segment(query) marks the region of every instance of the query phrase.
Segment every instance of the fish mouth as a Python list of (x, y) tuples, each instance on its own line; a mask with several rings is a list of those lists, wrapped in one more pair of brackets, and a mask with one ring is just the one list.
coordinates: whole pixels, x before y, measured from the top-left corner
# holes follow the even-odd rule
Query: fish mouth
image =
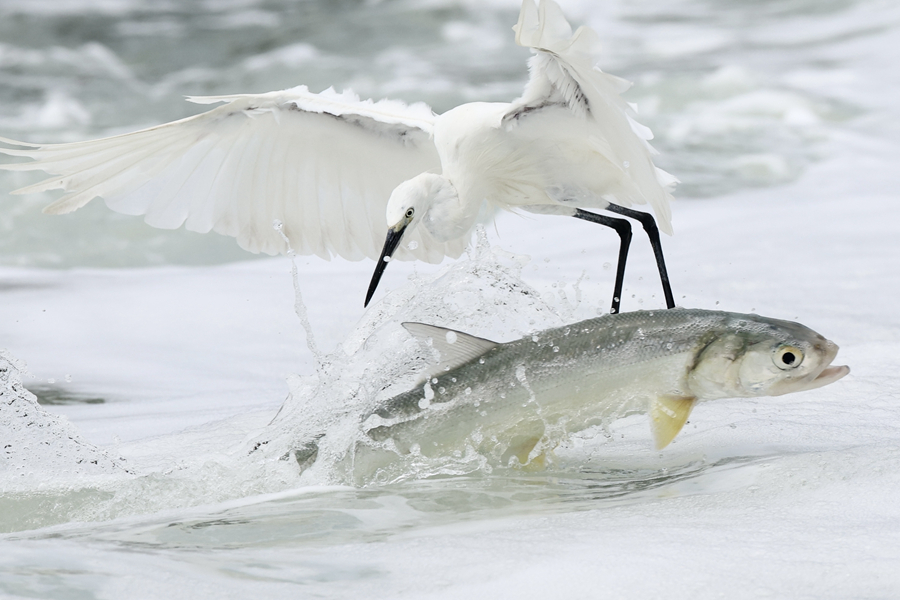
[(804, 388), (806, 390), (815, 389), (832, 383), (840, 379), (849, 374), (850, 370), (849, 366), (845, 365), (841, 366), (830, 366), (824, 369), (816, 378), (812, 380), (808, 386)]
[(815, 344), (814, 348), (820, 352), (828, 365), (804, 386), (801, 389), (805, 391), (822, 387), (830, 384), (844, 377), (851, 371), (848, 365), (838, 366), (829, 364), (834, 360), (839, 350), (838, 345), (829, 340), (825, 340), (823, 344)]
[(770, 390), (769, 396), (779, 396), (784, 394), (811, 390), (826, 386), (839, 380), (849, 374), (851, 368), (846, 365), (835, 366), (829, 363), (835, 358), (838, 351), (837, 345), (827, 340), (824, 345), (816, 345), (815, 349), (824, 354), (823, 358), (828, 361), (826, 366), (813, 377), (811, 373), (802, 379), (792, 380), (788, 379), (780, 382), (775, 389)]

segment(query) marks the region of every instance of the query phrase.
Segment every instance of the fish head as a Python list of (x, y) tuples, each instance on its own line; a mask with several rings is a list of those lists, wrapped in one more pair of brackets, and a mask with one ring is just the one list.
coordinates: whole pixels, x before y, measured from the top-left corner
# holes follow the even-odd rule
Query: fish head
[(830, 365), (838, 353), (838, 345), (801, 324), (749, 315), (744, 315), (704, 341), (688, 374), (688, 386), (698, 398), (748, 397), (775, 396), (817, 388), (834, 382), (849, 373), (849, 367)]

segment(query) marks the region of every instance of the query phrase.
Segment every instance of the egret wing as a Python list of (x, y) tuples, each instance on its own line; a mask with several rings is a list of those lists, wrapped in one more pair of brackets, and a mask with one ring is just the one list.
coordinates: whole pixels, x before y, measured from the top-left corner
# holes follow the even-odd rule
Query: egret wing
[[(431, 136), (435, 114), (424, 104), (408, 106), (398, 101), (362, 101), (349, 91), (339, 94), (330, 89), (316, 95), (301, 87), (265, 94), (190, 98), (200, 104), (224, 103), (210, 111), (178, 121), (119, 136), (76, 143), (42, 145), (0, 140), (17, 148), (0, 148), (1, 153), (31, 158), (31, 162), (0, 165), (6, 170), (42, 170), (55, 176), (14, 193), (25, 193), (62, 189), (67, 193), (44, 209), (50, 214), (74, 211), (96, 197), (102, 197), (111, 209), (125, 214), (142, 215), (151, 226), (173, 229), (182, 226), (197, 232), (213, 231), (234, 237), (245, 250), (275, 254), (287, 250), (282, 232), (298, 254), (314, 254), (327, 258), (334, 254), (350, 259), (377, 258), (386, 232), (385, 209), (390, 193), (399, 183), (424, 171), (437, 170), (441, 166)], [(415, 250), (402, 249), (397, 258), (416, 258), (438, 262), (445, 254), (458, 255), (461, 250), (431, 243), (420, 243)], [(277, 221), (282, 223), (281, 233), (272, 226)]]
[[(534, 49), (535, 54), (529, 62), (530, 78), (522, 97), (514, 102), (502, 121), (510, 128), (539, 127), (542, 139), (564, 136), (569, 132), (584, 146), (582, 154), (591, 153), (599, 158), (601, 174), (596, 164), (586, 167), (595, 171), (597, 185), (587, 187), (603, 187), (602, 199), (625, 206), (649, 203), (655, 212), (660, 229), (671, 234), (670, 190), (678, 180), (653, 165), (652, 157), (656, 152), (649, 144), (652, 132), (634, 120), (635, 110), (619, 95), (631, 86), (627, 81), (605, 73), (592, 65), (598, 45), (595, 32), (583, 26), (573, 33), (559, 6), (550, 0), (541, 0), (539, 8), (532, 0), (524, 0), (515, 32), (517, 44)], [(566, 116), (554, 124), (546, 116), (564, 112)]]

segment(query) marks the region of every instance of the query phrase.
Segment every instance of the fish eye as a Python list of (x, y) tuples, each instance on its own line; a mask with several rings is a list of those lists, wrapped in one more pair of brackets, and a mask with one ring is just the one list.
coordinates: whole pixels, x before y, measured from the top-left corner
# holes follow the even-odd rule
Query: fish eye
[(414, 208), (411, 207), (406, 211), (405, 215), (407, 219), (411, 219), (413, 217), (414, 213)]
[(773, 361), (777, 367), (784, 370), (796, 368), (802, 363), (804, 356), (803, 352), (798, 348), (791, 346), (782, 346), (777, 349), (773, 357)]

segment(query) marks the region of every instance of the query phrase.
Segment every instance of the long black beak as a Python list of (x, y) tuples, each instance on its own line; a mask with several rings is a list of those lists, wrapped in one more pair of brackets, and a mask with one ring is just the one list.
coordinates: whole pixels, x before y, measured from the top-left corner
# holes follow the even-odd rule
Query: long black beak
[(388, 231), (383, 249), (381, 255), (376, 264), (375, 270), (368, 289), (364, 305), (364, 307), (368, 305), (375, 291), (390, 258), (399, 244), (406, 228), (405, 225), (396, 229), (392, 227)]

